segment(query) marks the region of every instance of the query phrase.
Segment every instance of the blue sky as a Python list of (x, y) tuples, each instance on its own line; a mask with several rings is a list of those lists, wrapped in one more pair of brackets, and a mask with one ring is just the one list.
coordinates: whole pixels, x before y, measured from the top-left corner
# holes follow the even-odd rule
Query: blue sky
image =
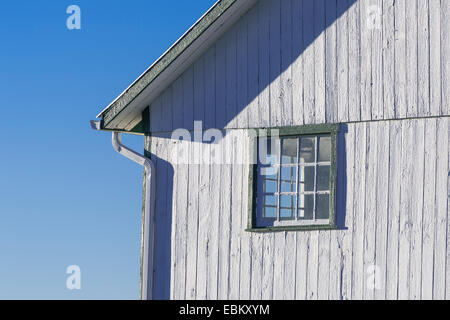
[[(142, 175), (142, 168), (119, 155), (112, 148), (110, 134), (94, 132), (89, 126), (90, 121), (147, 68), (216, 1), (210, 0), (179, 0), (151, 1), (147, 0), (31, 1), (3, 1), (0, 13), (0, 129), (1, 136), (0, 157), (0, 299), (137, 299), (139, 295), (139, 271)], [(81, 290), (67, 290), (66, 285), (66, 267), (77, 264), (81, 269)], [(66, 26), (67, 7), (74, 4), (81, 8), (81, 30), (68, 30)], [(143, 137), (130, 136), (123, 139), (125, 143), (138, 150), (143, 150)]]

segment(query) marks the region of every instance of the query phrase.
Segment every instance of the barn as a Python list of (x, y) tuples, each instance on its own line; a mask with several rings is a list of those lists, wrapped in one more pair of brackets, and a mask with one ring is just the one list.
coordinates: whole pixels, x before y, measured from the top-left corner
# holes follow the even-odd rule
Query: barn
[[(94, 129), (112, 132), (114, 149), (145, 167), (141, 275), (141, 295), (143, 299), (450, 299), (449, 192), (450, 33), (450, 0), (219, 0), (160, 58), (90, 123)], [(120, 134), (140, 134), (145, 136), (144, 155), (121, 144)]]

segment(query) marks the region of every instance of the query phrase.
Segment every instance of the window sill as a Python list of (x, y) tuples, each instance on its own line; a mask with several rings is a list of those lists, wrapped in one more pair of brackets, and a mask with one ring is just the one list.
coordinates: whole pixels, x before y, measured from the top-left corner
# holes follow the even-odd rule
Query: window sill
[(338, 230), (338, 227), (334, 225), (305, 225), (303, 226), (288, 226), (266, 227), (257, 227), (244, 230), (247, 232), (258, 233), (280, 232), (299, 231), (310, 231), (331, 230)]

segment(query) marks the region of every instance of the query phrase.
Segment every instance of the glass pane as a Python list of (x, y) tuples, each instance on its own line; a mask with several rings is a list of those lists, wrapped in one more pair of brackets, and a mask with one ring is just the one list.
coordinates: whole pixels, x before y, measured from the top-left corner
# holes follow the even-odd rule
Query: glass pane
[(277, 196), (273, 195), (265, 195), (264, 197), (265, 199), (264, 204), (267, 206), (275, 206), (276, 208), (277, 204)]
[(265, 218), (276, 219), (276, 207), (264, 207), (263, 213), (263, 217)]
[(301, 195), (303, 194), (299, 195), (299, 217), (297, 217), (301, 220), (311, 220), (313, 219), (314, 201), (314, 195)]
[(316, 208), (317, 206), (316, 215), (316, 219), (329, 219), (329, 195), (327, 194), (322, 194), (317, 196), (317, 201)]
[(271, 180), (265, 179), (264, 182), (263, 193), (276, 193), (277, 191), (277, 181), (275, 180)]
[(297, 162), (297, 147), (298, 141), (297, 143), (297, 138), (291, 139), (293, 138), (286, 138), (282, 140), (282, 155), (281, 153), (282, 159), (282, 164), (296, 164)]
[(280, 145), (280, 139), (264, 138), (260, 138), (259, 141), (259, 155), (260, 163), (264, 165), (272, 165), (277, 164), (279, 163)]
[(315, 191), (314, 186), (315, 167), (313, 166), (305, 167), (301, 166), (303, 167), (299, 167), (300, 173), (300, 177), (299, 192), (306, 192)]
[(296, 196), (294, 195), (281, 195), (280, 198), (280, 218), (284, 220), (290, 220), (295, 218), (296, 202)]
[(329, 190), (330, 186), (330, 166), (320, 166), (318, 167), (317, 180), (317, 190), (320, 191), (325, 191)]
[(300, 163), (314, 163), (315, 161), (315, 138), (313, 137), (308, 137), (306, 138), (300, 138)]
[(319, 162), (329, 162), (331, 158), (330, 156), (331, 150), (331, 137), (329, 136), (327, 137), (320, 137), (319, 140), (319, 148), (318, 152)]
[(280, 187), (281, 192), (295, 192), (296, 190), (297, 171), (297, 167), (281, 167), (281, 181), (280, 179), (281, 189)]

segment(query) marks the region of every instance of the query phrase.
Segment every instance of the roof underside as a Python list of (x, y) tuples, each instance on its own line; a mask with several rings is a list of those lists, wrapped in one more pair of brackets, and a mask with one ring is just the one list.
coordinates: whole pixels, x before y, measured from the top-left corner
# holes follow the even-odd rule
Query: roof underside
[(255, 4), (258, 0), (220, 0), (199, 19), (185, 34), (116, 99), (96, 117), (102, 119), (102, 129), (109, 130), (127, 131), (137, 133), (143, 133), (142, 113), (152, 102), (156, 98), (212, 45), (246, 12)]

